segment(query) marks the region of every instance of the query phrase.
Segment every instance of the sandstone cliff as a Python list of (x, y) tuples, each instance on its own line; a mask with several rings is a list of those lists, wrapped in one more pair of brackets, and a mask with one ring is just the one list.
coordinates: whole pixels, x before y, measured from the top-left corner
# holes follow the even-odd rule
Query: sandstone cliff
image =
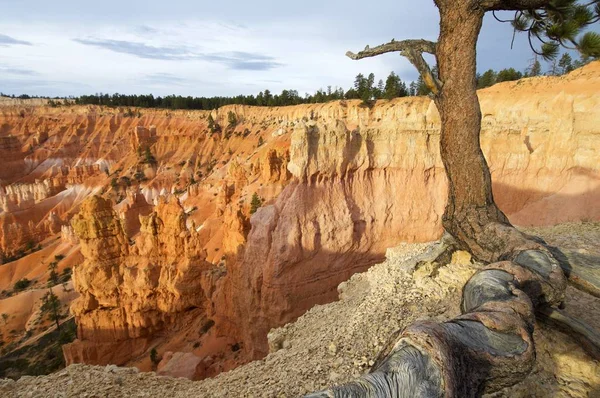
[[(148, 350), (156, 346), (160, 355), (167, 351), (191, 351), (209, 360), (199, 371), (204, 377), (268, 353), (267, 332), (293, 320), (313, 306), (337, 299), (337, 285), (383, 259), (386, 249), (404, 241), (423, 242), (439, 237), (447, 184), (439, 155), (439, 115), (428, 98), (404, 98), (379, 102), (370, 109), (355, 100), (280, 108), (229, 106), (212, 112), (215, 121), (225, 127), (228, 112), (235, 112), (239, 124), (211, 133), (207, 124), (208, 111), (140, 110), (139, 117), (125, 116), (124, 110), (95, 107), (0, 107), (0, 152), (12, 154), (0, 172), (6, 209), (0, 215), (2, 251), (13, 252), (28, 240), (43, 241), (62, 232), (66, 243), (79, 244), (86, 261), (74, 268), (74, 286), (82, 295), (71, 307), (79, 326), (79, 340), (64, 350), (69, 362), (133, 364), (149, 370)], [(520, 225), (547, 225), (567, 221), (600, 219), (599, 110), (600, 63), (594, 63), (565, 77), (528, 79), (496, 85), (480, 92), (483, 115), (482, 145), (492, 171), (495, 199), (513, 222)], [(37, 181), (60, 179), (59, 192), (36, 193)], [(255, 192), (264, 204), (252, 215), (250, 203)]]

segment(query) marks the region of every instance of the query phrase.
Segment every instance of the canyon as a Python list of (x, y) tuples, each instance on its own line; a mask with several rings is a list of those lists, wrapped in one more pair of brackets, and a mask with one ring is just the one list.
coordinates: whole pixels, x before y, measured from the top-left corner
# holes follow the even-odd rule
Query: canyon
[[(269, 353), (268, 332), (295, 320), (316, 305), (337, 301), (339, 284), (385, 260), (386, 250), (403, 242), (420, 243), (439, 239), (448, 183), (439, 154), (439, 114), (429, 98), (411, 97), (378, 102), (370, 108), (355, 100), (276, 108), (228, 106), (212, 111), (140, 109), (133, 113), (126, 109), (68, 105), (52, 107), (37, 103), (1, 101), (0, 114), (0, 248), (4, 265), (0, 265), (0, 290), (9, 291), (23, 277), (33, 281), (30, 289), (0, 299), (0, 312), (9, 314), (9, 321), (0, 326), (4, 343), (22, 342), (39, 311), (39, 300), (50, 277), (47, 265), (59, 256), (58, 271), (72, 269), (72, 288), (60, 297), (77, 323), (77, 340), (62, 347), (67, 363), (128, 365), (172, 375), (187, 369), (186, 376), (195, 379), (211, 377)], [(600, 61), (561, 77), (539, 77), (498, 84), (479, 92), (483, 117), (481, 143), (492, 173), (495, 200), (514, 224), (529, 228), (576, 221), (600, 221)], [(209, 128), (209, 114), (220, 127)], [(163, 361), (151, 361), (152, 349)], [(253, 209), (254, 197), (258, 197), (262, 206)], [(230, 113), (235, 115), (236, 123), (228, 124)]]

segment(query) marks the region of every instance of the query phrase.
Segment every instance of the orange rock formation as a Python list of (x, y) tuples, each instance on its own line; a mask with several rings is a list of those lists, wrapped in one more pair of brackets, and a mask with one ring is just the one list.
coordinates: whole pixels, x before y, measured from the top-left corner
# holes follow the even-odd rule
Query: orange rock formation
[[(279, 108), (228, 106), (212, 112), (216, 122), (225, 127), (228, 111), (237, 114), (238, 125), (211, 134), (207, 126), (208, 112), (141, 109), (139, 117), (127, 117), (122, 110), (97, 107), (0, 107), (0, 155), (10, 152), (1, 171), (0, 250), (11, 255), (30, 239), (36, 242), (61, 234), (65, 243), (79, 246), (86, 261), (74, 268), (73, 284), (80, 296), (71, 306), (79, 327), (78, 340), (64, 349), (68, 362), (133, 364), (149, 370), (148, 351), (155, 346), (159, 353), (186, 351), (203, 358), (196, 377), (211, 375), (268, 352), (267, 331), (293, 320), (314, 305), (336, 300), (338, 283), (384, 259), (385, 250), (403, 241), (430, 241), (440, 236), (447, 182), (439, 155), (439, 115), (429, 99), (412, 97), (379, 102), (370, 109), (353, 100)], [(516, 225), (544, 225), (583, 219), (600, 220), (600, 173), (599, 156), (600, 63), (594, 63), (565, 77), (528, 79), (494, 86), (480, 92), (483, 116), (482, 146), (491, 167), (496, 201)], [(254, 192), (264, 200), (262, 208), (250, 215), (250, 201)], [(147, 147), (157, 162), (149, 162), (139, 148)]]

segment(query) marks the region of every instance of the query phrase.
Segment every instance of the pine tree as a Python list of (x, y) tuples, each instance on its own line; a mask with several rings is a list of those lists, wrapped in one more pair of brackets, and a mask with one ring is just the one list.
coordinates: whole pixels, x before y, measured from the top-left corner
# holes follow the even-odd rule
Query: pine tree
[(380, 79), (375, 90), (375, 95), (374, 95), (376, 99), (380, 99), (383, 98), (385, 86), (384, 87), (384, 83), (382, 79)]
[(254, 214), (262, 205), (262, 200), (259, 195), (255, 192), (254, 193), (252, 196), (251, 203), (250, 214)]
[(229, 127), (234, 127), (237, 123), (237, 117), (235, 113), (231, 111), (229, 111), (228, 114), (228, 121)]
[(57, 296), (50, 290), (42, 297), (42, 303), (41, 310), (43, 314), (48, 314), (49, 319), (55, 322), (58, 331), (60, 330), (60, 326), (59, 322), (62, 315), (60, 309), (61, 303)]
[(416, 96), (417, 94), (417, 82), (414, 81), (410, 83), (409, 88), (409, 95), (412, 96)]
[(423, 78), (420, 74), (416, 83), (416, 91), (415, 95), (419, 96), (423, 96), (427, 95), (431, 93), (431, 89), (428, 87)]
[(498, 83), (506, 81), (513, 81), (521, 79), (523, 76), (523, 74), (513, 68), (507, 68), (509, 69), (504, 69), (498, 72), (497, 76), (496, 77), (496, 83)]
[(572, 59), (570, 55), (568, 53), (564, 53), (560, 59), (558, 63), (558, 67), (560, 68), (560, 73), (564, 75), (572, 71), (573, 69)]
[(384, 98), (390, 100), (397, 97), (402, 96), (402, 92), (401, 81), (399, 77), (392, 71), (388, 77), (387, 77), (384, 90)]
[(497, 76), (496, 72), (491, 69), (488, 69), (484, 74), (480, 76), (477, 83), (477, 87), (480, 88), (490, 87), (496, 83)]
[(529, 77), (533, 77), (540, 76), (542, 73), (541, 64), (538, 59), (536, 54), (534, 58), (533, 62), (528, 71), (528, 75)]

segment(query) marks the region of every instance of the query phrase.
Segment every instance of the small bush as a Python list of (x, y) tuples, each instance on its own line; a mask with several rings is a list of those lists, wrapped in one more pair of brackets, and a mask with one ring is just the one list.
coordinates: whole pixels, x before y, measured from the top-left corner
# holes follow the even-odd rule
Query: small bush
[(236, 124), (237, 126), (237, 117), (235, 113), (231, 111), (229, 111), (228, 114), (228, 121), (229, 127), (234, 127)]
[(250, 214), (254, 214), (262, 205), (263, 201), (257, 193), (255, 192), (252, 197), (251, 202)]
[(211, 319), (209, 319), (205, 324), (204, 323), (200, 329), (200, 333), (203, 334), (207, 333), (215, 324), (215, 322)]
[(150, 352), (150, 359), (153, 365), (156, 366), (160, 361), (156, 348), (152, 348), (152, 349)]
[(15, 283), (13, 287), (13, 290), (19, 292), (17, 291), (21, 291), (25, 289), (31, 285), (31, 283), (33, 282), (26, 278), (23, 278)]

